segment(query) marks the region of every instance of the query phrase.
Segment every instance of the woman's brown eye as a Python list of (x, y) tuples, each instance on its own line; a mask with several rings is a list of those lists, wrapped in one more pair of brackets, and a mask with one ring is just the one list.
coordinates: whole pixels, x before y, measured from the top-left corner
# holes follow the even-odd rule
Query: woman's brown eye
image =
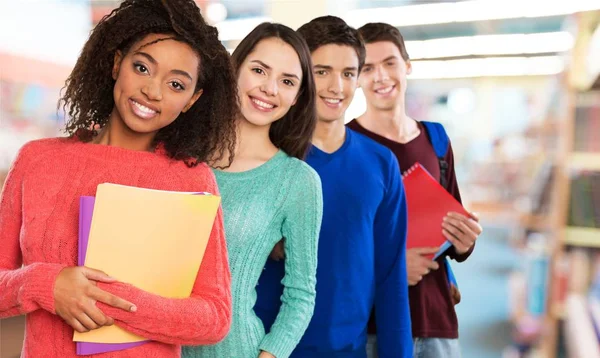
[(148, 71), (148, 70), (144, 65), (140, 64), (134, 64), (135, 69), (141, 73), (147, 73)]
[(181, 83), (177, 82), (171, 82), (172, 87), (176, 89), (177, 90), (181, 91), (185, 90), (185, 88)]

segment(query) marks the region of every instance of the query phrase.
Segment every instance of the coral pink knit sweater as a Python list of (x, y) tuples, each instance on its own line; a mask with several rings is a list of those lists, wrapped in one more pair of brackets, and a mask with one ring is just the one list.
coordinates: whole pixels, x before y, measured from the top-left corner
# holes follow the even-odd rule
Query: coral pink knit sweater
[[(26, 144), (21, 150), (8, 175), (0, 201), (0, 318), (26, 314), (26, 333), (23, 350), (23, 358), (76, 357), (72, 330), (54, 311), (53, 286), (58, 274), (63, 268), (76, 265), (77, 255), (79, 196), (94, 195), (98, 184), (108, 182), (154, 189), (185, 191), (204, 191), (219, 194), (212, 171), (204, 164), (189, 169), (182, 161), (174, 161), (161, 154), (128, 150), (110, 146), (82, 143), (73, 139), (57, 138), (36, 141)], [(116, 320), (114, 324), (154, 341), (141, 346), (123, 351), (98, 355), (103, 358), (129, 357), (160, 358), (180, 357), (180, 345), (214, 344), (224, 338), (230, 328), (231, 316), (230, 277), (221, 210), (219, 210), (191, 297), (186, 299), (169, 299), (145, 292), (130, 285), (121, 283), (105, 284), (100, 282), (99, 287), (135, 304), (138, 310), (133, 314), (98, 303), (102, 311)]]

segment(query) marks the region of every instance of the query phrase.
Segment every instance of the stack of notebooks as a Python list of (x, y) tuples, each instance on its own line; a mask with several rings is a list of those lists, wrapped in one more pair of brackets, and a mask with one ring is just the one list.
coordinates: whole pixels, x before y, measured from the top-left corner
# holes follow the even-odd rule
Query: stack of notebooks
[(432, 177), (420, 163), (416, 163), (403, 174), (403, 181), (406, 193), (408, 217), (407, 249), (427, 247), (440, 247), (439, 251), (435, 254), (428, 257), (435, 259), (445, 252), (452, 244), (445, 239), (442, 233), (442, 222), (447, 213), (453, 211), (468, 216), (470, 215), (457, 200), (440, 185), (436, 179)]
[[(97, 188), (96, 197), (80, 197), (79, 236), (79, 264), (102, 271), (122, 282), (129, 283), (142, 290), (168, 298), (184, 298), (190, 296), (212, 229), (221, 198), (207, 193), (188, 193), (153, 190), (112, 184), (100, 184)], [(114, 325), (83, 333), (75, 333), (73, 339), (76, 343), (78, 355), (96, 354), (132, 348), (143, 344), (148, 341)]]

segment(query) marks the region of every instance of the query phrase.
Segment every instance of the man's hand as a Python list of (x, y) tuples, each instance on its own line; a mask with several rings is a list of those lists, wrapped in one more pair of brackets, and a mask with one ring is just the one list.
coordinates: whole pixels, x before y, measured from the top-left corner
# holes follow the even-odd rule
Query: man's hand
[(275, 261), (279, 261), (285, 259), (284, 240), (282, 239), (275, 245), (269, 257), (273, 260)]
[(408, 281), (410, 286), (414, 286), (420, 282), (424, 276), (428, 274), (432, 270), (436, 270), (440, 267), (436, 261), (427, 258), (423, 255), (429, 255), (434, 254), (440, 249), (436, 247), (430, 248), (416, 248), (408, 249), (406, 255), (407, 265)]
[(469, 251), (483, 230), (479, 223), (479, 217), (474, 213), (470, 213), (470, 217), (454, 212), (450, 212), (443, 220), (442, 227), (442, 232), (444, 236), (454, 247), (457, 254), (461, 255)]
[(450, 292), (451, 298), (453, 305), (457, 305), (461, 300), (461, 294), (458, 288), (458, 287), (453, 284), (450, 284)]
[(276, 358), (275, 356), (270, 353), (265, 351), (261, 351), (258, 357), (259, 358)]

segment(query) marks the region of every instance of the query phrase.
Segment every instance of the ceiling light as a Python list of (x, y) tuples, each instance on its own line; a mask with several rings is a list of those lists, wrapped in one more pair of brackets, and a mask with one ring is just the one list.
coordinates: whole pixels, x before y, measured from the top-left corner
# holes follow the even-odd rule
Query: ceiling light
[(397, 27), (408, 26), (462, 22), (468, 22), (503, 19), (541, 17), (566, 15), (578, 12), (595, 10), (600, 9), (600, 1), (594, 0), (579, 0), (559, 1), (537, 0), (508, 0), (504, 1), (492, 0), (473, 0), (451, 3), (436, 3), (382, 8), (360, 9), (350, 11), (343, 17), (351, 26), (358, 27), (370, 22), (385, 22)]

